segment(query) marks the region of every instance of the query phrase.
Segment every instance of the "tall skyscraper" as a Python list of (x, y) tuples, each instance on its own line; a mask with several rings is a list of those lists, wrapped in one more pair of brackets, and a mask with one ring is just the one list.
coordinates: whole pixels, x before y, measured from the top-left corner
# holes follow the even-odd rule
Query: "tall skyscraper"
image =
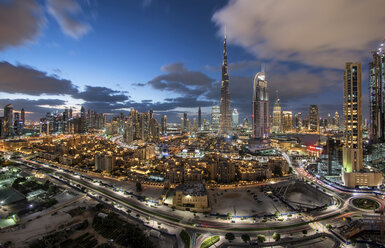
[(238, 126), (239, 122), (239, 114), (237, 110), (238, 109), (233, 109), (232, 114), (232, 124), (233, 128), (236, 128)]
[(309, 110), (309, 125), (308, 127), (309, 131), (315, 132), (319, 132), (319, 113), (318, 106), (316, 105), (310, 105)]
[(224, 43), (223, 59), (222, 68), (222, 72), (221, 91), (220, 112), (220, 133), (222, 134), (226, 134), (231, 133), (232, 130), (231, 125), (230, 100), (229, 85), (229, 77), (228, 73), (227, 56), (226, 39), (226, 35), (225, 34)]
[(220, 115), (220, 110), (219, 106), (214, 106), (212, 107), (211, 122), (211, 126), (213, 131), (215, 132), (219, 131), (220, 125), (220, 119), (221, 113)]
[(380, 48), (373, 52), (373, 61), (369, 63), (369, 104), (370, 110), (369, 114), (370, 118), (370, 138), (374, 143), (381, 142), (385, 142), (385, 99), (385, 62), (384, 43), (382, 43)]
[(166, 135), (167, 133), (167, 116), (165, 115), (163, 115), (161, 119), (161, 131), (162, 135)]
[(5, 129), (5, 137), (12, 137), (14, 134), (14, 126), (13, 115), (14, 117), (13, 110), (13, 105), (11, 104), (9, 104), (4, 107), (4, 111)]
[(269, 107), (269, 99), (267, 86), (267, 82), (265, 79), (265, 73), (262, 68), (262, 71), (256, 74), (254, 78), (253, 87), (252, 113), (252, 130), (254, 138), (263, 139), (267, 138), (269, 135), (269, 114), (270, 116)]
[(187, 125), (188, 120), (187, 113), (184, 113), (183, 116), (183, 121), (184, 121), (183, 126), (183, 128), (184, 126), (183, 131), (188, 131), (188, 123)]
[(282, 119), (283, 125), (282, 125), (284, 134), (285, 133), (288, 133), (292, 131), (293, 125), (293, 120), (292, 111), (283, 111), (282, 114)]
[(378, 187), (383, 181), (382, 173), (371, 170), (363, 167), (362, 129), (362, 104), (361, 100), (362, 92), (361, 63), (350, 63), (346, 63), (344, 75), (344, 98), (345, 132), (343, 152), (343, 168), (342, 179), (345, 185), (349, 187), (364, 186)]
[(349, 173), (352, 172), (359, 172), (362, 168), (363, 157), (362, 144), (362, 109), (361, 96), (362, 92), (361, 67), (361, 63), (346, 63), (344, 77), (344, 105), (345, 127), (345, 131), (343, 153), (343, 163), (344, 171)]
[(198, 114), (198, 131), (200, 129), (202, 125), (201, 112), (201, 108), (199, 105)]
[(272, 128), (272, 132), (275, 133), (281, 133), (282, 131), (282, 110), (280, 104), (280, 100), (277, 95), (277, 97), (273, 108), (273, 113)]
[(79, 132), (81, 133), (85, 133), (87, 129), (86, 116), (86, 112), (84, 107), (82, 105), (81, 109), (80, 124), (80, 128)]
[(340, 120), (338, 112), (335, 112), (334, 120), (334, 124), (336, 127), (337, 129), (340, 125)]
[(21, 120), (24, 127), (25, 123), (25, 119), (26, 121), (25, 116), (25, 111), (23, 107), (21, 110)]

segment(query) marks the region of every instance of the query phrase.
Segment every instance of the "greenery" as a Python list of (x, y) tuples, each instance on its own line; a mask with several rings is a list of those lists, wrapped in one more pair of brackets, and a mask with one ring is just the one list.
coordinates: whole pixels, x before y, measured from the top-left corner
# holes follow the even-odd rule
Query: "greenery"
[(113, 240), (116, 243), (122, 246), (138, 247), (139, 248), (151, 248), (155, 246), (152, 243), (144, 234), (139, 228), (132, 224), (128, 223), (121, 219), (114, 213), (109, 213), (107, 217), (103, 218), (99, 217), (96, 214), (92, 224), (96, 232), (102, 235), (104, 238)]
[(242, 236), (241, 237), (244, 242), (246, 242), (250, 241), (250, 236), (247, 234), (242, 234)]
[(185, 244), (185, 247), (190, 247), (190, 244), (191, 240), (190, 236), (187, 231), (183, 230), (182, 230), (179, 235), (180, 235), (181, 238)]
[(262, 243), (266, 241), (266, 237), (264, 235), (260, 234), (257, 236), (257, 239), (258, 243)]
[(303, 230), (302, 232), (305, 236), (307, 234), (307, 230)]
[(371, 199), (363, 198), (355, 198), (357, 199), (353, 199), (353, 205), (359, 208), (367, 210), (374, 210), (380, 207), (379, 203), (376, 201)]
[(225, 238), (230, 242), (235, 239), (235, 237), (233, 233), (226, 233)]
[(279, 233), (275, 232), (274, 232), (273, 236), (272, 236), (275, 241), (279, 241), (281, 237)]
[(219, 236), (211, 236), (213, 237), (206, 238), (202, 243), (200, 247), (203, 248), (207, 248), (211, 246), (217, 242), (219, 241)]
[(332, 228), (331, 224), (326, 224), (326, 228), (329, 230), (333, 229)]

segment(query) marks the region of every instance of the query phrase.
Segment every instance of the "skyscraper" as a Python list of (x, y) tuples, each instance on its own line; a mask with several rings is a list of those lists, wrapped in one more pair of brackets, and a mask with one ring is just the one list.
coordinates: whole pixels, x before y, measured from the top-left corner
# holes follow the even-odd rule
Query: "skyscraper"
[(362, 168), (362, 161), (363, 157), (362, 144), (362, 122), (361, 89), (362, 85), (361, 78), (361, 63), (346, 63), (344, 78), (344, 104), (345, 126), (345, 131), (343, 153), (343, 166), (345, 172), (359, 172)]
[(283, 125), (282, 125), (284, 134), (285, 133), (288, 133), (292, 131), (293, 125), (293, 120), (292, 111), (283, 111), (282, 114), (282, 119)]
[(80, 124), (80, 128), (79, 132), (81, 133), (85, 133), (87, 129), (86, 116), (86, 112), (84, 107), (82, 105), (81, 109)]
[(232, 124), (233, 128), (236, 128), (238, 126), (239, 122), (239, 114), (237, 110), (238, 109), (233, 109), (232, 114)]
[(220, 115), (220, 110), (219, 106), (214, 106), (212, 107), (211, 122), (211, 126), (213, 131), (216, 132), (219, 130), (220, 126), (220, 119), (221, 113)]
[(13, 105), (11, 104), (9, 104), (4, 107), (4, 111), (5, 129), (5, 137), (11, 137), (14, 135), (14, 131), (13, 110)]
[(187, 122), (188, 122), (187, 113), (185, 112), (183, 116), (183, 121), (184, 121), (183, 126), (183, 128), (184, 126), (183, 131), (188, 131), (188, 127)]
[(263, 69), (262, 71), (256, 74), (254, 78), (253, 87), (252, 113), (252, 129), (254, 138), (263, 139), (267, 138), (269, 135), (269, 99), (267, 86), (267, 82), (265, 79), (265, 73)]
[(316, 105), (310, 105), (309, 110), (309, 125), (308, 127), (309, 131), (315, 132), (319, 132), (319, 113), (318, 106)]
[(200, 129), (202, 125), (201, 112), (201, 108), (199, 105), (198, 114), (198, 131)]
[(166, 135), (167, 133), (167, 116), (165, 115), (163, 115), (161, 119), (161, 131), (162, 135)]
[(369, 104), (370, 110), (369, 114), (370, 118), (370, 138), (374, 143), (381, 142), (385, 141), (385, 96), (384, 92), (385, 88), (385, 62), (384, 43), (382, 43), (380, 48), (373, 52), (373, 61), (369, 63)]
[(25, 123), (25, 119), (26, 121), (25, 116), (25, 111), (23, 107), (21, 110), (21, 120), (24, 127)]
[(231, 133), (232, 128), (231, 127), (231, 122), (230, 103), (229, 82), (228, 68), (227, 61), (226, 35), (225, 34), (224, 43), (223, 59), (222, 68), (222, 72), (221, 91), (220, 112), (220, 133), (222, 134), (226, 134)]
[(362, 129), (362, 104), (361, 100), (362, 92), (361, 63), (346, 63), (344, 75), (344, 98), (345, 132), (343, 152), (343, 168), (342, 179), (345, 185), (349, 187), (364, 186), (377, 186), (381, 185), (383, 180), (382, 173), (373, 171), (374, 170), (363, 169)]
[(277, 97), (273, 108), (273, 115), (272, 128), (272, 132), (275, 133), (281, 133), (282, 131), (282, 110), (280, 104), (280, 100), (277, 95)]

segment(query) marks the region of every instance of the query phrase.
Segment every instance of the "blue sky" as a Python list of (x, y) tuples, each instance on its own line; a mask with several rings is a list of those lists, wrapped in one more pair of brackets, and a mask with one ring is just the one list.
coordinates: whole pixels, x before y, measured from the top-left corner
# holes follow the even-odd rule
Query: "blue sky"
[[(67, 105), (78, 109), (82, 104), (99, 112), (118, 113), (132, 107), (147, 112), (152, 107), (157, 114), (167, 114), (171, 121), (176, 120), (180, 112), (185, 111), (191, 116), (196, 114), (198, 106), (202, 106), (205, 114), (210, 114), (211, 106), (219, 102), (220, 67), (222, 58), (224, 26), (227, 26), (232, 107), (238, 108), (242, 118), (250, 115), (252, 78), (260, 69), (261, 63), (265, 63), (272, 103), (278, 89), (284, 110), (307, 113), (309, 104), (319, 104), (322, 116), (342, 110), (342, 82), (344, 61), (359, 61), (363, 62), (364, 116), (367, 111), (367, 64), (370, 60), (370, 51), (375, 49), (384, 37), (385, 23), (384, 2), (380, 0), (359, 1), (351, 0), (336, 1), (329, 0), (314, 4), (310, 1), (294, 0), (289, 4), (283, 0), (227, 1), (181, 0), (142, 0), (119, 1), (87, 0), (0, 0), (0, 18), (5, 21), (0, 24), (0, 104), (13, 103), (16, 110), (23, 107), (30, 112), (27, 117), (37, 119), (51, 109), (60, 111)], [(354, 20), (350, 17), (352, 13), (360, 14)]]

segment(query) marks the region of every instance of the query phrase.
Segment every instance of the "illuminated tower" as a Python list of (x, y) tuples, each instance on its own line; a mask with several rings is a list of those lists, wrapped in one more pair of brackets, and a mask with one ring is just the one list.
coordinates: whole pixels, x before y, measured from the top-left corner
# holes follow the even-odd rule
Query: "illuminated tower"
[(320, 129), (318, 128), (320, 127), (319, 122), (319, 113), (318, 106), (316, 105), (310, 105), (309, 110), (309, 125), (308, 127), (309, 131), (315, 132), (319, 132)]
[(167, 116), (165, 115), (163, 115), (161, 119), (161, 131), (162, 135), (166, 135), (167, 133)]
[(370, 118), (370, 138), (374, 143), (381, 142), (385, 141), (385, 104), (385, 96), (384, 92), (385, 88), (385, 58), (384, 47), (385, 43), (382, 43), (379, 49), (373, 52), (373, 61), (369, 63), (369, 104), (370, 110), (369, 114)]
[(281, 133), (282, 131), (282, 110), (280, 104), (280, 100), (277, 94), (277, 96), (273, 109), (273, 113), (272, 128), (272, 132), (275, 133)]
[(239, 114), (237, 110), (238, 109), (233, 109), (232, 116), (232, 122), (233, 128), (237, 128), (239, 123)]
[(252, 115), (252, 129), (254, 138), (264, 139), (269, 136), (269, 99), (267, 86), (267, 82), (265, 79), (265, 73), (262, 68), (262, 72), (257, 73), (254, 78), (253, 87)]
[(223, 134), (228, 134), (232, 132), (231, 114), (230, 109), (230, 103), (229, 82), (228, 68), (227, 61), (227, 55), (226, 40), (226, 36), (225, 34), (224, 43), (223, 59), (222, 68), (222, 73), (221, 90), (220, 111), (220, 133)]
[(24, 127), (25, 124), (25, 111), (23, 107), (21, 110), (21, 120)]
[(362, 90), (361, 67), (361, 63), (346, 63), (344, 75), (344, 100), (345, 132), (343, 152), (343, 164), (344, 172), (359, 172), (362, 168), (363, 159), (362, 140), (362, 107), (361, 98)]
[(14, 134), (14, 126), (13, 115), (14, 117), (13, 110), (13, 105), (11, 104), (9, 104), (4, 107), (4, 111), (5, 129), (5, 136), (8, 137), (12, 137)]
[(213, 131), (216, 132), (219, 130), (220, 126), (220, 119), (221, 113), (220, 115), (220, 110), (219, 106), (214, 106), (212, 107), (211, 122), (211, 126)]

